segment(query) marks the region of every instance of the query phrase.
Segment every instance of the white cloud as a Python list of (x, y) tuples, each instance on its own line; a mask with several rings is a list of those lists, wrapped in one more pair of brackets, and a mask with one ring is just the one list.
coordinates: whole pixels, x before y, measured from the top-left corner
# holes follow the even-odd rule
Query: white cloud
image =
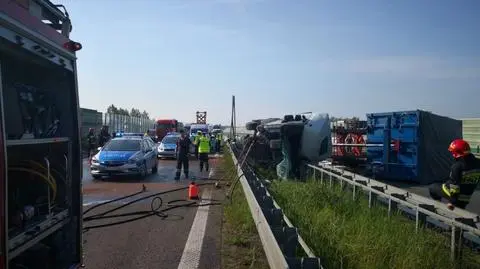
[(398, 56), (393, 57), (379, 57), (371, 59), (355, 60), (348, 60), (340, 63), (339, 66), (344, 71), (362, 74), (375, 74), (402, 77), (410, 77), (432, 79), (457, 79), (480, 78), (480, 66), (478, 62), (471, 59), (455, 58), (443, 59), (439, 58), (410, 56)]

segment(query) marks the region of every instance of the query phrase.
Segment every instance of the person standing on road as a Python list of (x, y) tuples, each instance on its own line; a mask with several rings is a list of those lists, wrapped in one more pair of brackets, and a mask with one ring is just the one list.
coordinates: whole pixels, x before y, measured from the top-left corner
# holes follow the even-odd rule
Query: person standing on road
[(88, 156), (89, 160), (90, 160), (96, 147), (96, 138), (94, 128), (90, 128), (88, 134), (87, 133), (88, 149)]
[(480, 179), (480, 160), (475, 157), (470, 151), (470, 146), (464, 139), (455, 139), (450, 145), (448, 149), (452, 154), (456, 162), (451, 166), (449, 178), (445, 183), (436, 183), (431, 185), (429, 189), (430, 195), (433, 199), (439, 201), (443, 198), (448, 199), (448, 208), (452, 210), (456, 207), (464, 209), (469, 204), (470, 199), (476, 188)]
[(221, 131), (216, 134), (216, 153), (219, 153), (221, 149), (221, 146), (223, 138), (223, 133)]
[(108, 126), (102, 126), (98, 139), (98, 145), (99, 147), (103, 147), (107, 141), (108, 142), (110, 140), (111, 136), (108, 131)]
[(202, 172), (205, 163), (205, 167), (206, 171), (209, 171), (209, 164), (208, 162), (210, 150), (210, 140), (208, 136), (204, 133), (203, 134), (199, 139), (198, 148), (200, 164), (200, 172)]
[(199, 153), (198, 150), (200, 137), (202, 136), (202, 133), (199, 129), (197, 132), (197, 135), (194, 140), (195, 150), (195, 157), (198, 161), (199, 157)]
[(180, 137), (177, 141), (177, 148), (176, 146), (177, 154), (177, 163), (175, 180), (179, 180), (180, 178), (182, 166), (183, 166), (183, 170), (185, 175), (185, 178), (188, 179), (189, 169), (189, 150), (191, 142), (190, 140), (185, 134), (184, 129), (180, 130)]

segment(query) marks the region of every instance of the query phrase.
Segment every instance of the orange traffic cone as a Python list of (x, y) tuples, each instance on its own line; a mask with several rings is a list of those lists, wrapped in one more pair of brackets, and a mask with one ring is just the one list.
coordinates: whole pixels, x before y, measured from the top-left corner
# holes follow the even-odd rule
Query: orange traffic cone
[(191, 199), (199, 199), (199, 195), (198, 197), (199, 191), (199, 187), (192, 181), (189, 186), (188, 191), (188, 198)]

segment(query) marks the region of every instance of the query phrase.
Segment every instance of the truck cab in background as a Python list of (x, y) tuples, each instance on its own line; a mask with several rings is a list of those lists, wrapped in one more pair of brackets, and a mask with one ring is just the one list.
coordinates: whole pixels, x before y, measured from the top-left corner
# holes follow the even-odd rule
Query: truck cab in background
[(179, 131), (179, 122), (175, 119), (159, 119), (155, 122), (156, 136), (156, 141), (160, 141), (165, 137), (167, 133), (171, 132), (175, 132)]
[(81, 49), (81, 44), (70, 40), (69, 35), (72, 28), (69, 16), (50, 1), (42, 0), (5, 1), (0, 1), (0, 146), (0, 269), (34, 268), (39, 269), (56, 269), (79, 268), (82, 263), (82, 203), (81, 190), (82, 168), (77, 79), (76, 52)]

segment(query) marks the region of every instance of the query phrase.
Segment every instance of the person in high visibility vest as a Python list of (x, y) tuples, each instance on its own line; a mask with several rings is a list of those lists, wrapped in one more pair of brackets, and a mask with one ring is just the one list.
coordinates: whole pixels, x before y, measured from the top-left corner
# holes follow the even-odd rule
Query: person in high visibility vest
[(218, 132), (220, 133), (217, 133), (216, 138), (217, 142), (216, 140), (216, 152), (219, 153), (221, 148), (221, 144), (222, 142), (223, 136), (222, 132)]
[(209, 157), (208, 155), (210, 152), (210, 140), (205, 133), (199, 138), (198, 143), (198, 149), (200, 164), (200, 172), (202, 172), (205, 163), (205, 167), (206, 171), (209, 171), (209, 165), (208, 161)]
[(452, 210), (456, 207), (464, 209), (469, 203), (471, 197), (475, 191), (480, 180), (480, 160), (475, 157), (470, 151), (470, 146), (464, 139), (455, 139), (450, 145), (448, 149), (455, 160), (450, 169), (450, 174), (448, 180), (444, 183), (435, 183), (430, 186), (429, 190), (431, 198), (440, 202), (443, 197), (448, 201), (447, 207)]
[(194, 140), (193, 143), (195, 146), (195, 158), (198, 159), (199, 159), (198, 146), (199, 148), (199, 140), (202, 135), (202, 133), (199, 129), (197, 132), (197, 135)]

